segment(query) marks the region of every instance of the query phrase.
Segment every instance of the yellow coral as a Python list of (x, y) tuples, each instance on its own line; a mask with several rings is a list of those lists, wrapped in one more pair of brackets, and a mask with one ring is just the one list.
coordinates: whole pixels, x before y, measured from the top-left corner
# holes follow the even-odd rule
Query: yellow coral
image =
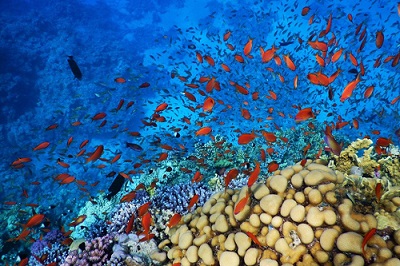
[[(365, 173), (373, 177), (375, 168), (379, 166), (379, 164), (375, 160), (371, 159), (371, 154), (373, 150), (373, 147), (370, 147), (373, 142), (369, 139), (363, 138), (365, 139), (358, 139), (350, 144), (347, 148), (343, 150), (337, 160), (336, 168), (340, 171), (349, 174), (350, 170), (352, 166), (358, 166), (362, 168), (364, 173)], [(357, 157), (357, 152), (362, 149), (366, 149), (364, 152), (362, 157)]]

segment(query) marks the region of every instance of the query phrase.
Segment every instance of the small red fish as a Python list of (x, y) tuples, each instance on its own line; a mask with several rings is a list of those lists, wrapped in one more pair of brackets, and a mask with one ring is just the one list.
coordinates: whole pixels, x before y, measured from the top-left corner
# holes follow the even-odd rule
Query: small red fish
[(155, 108), (155, 112), (160, 112), (164, 110), (168, 107), (168, 104), (167, 103), (163, 103), (159, 105), (158, 105), (156, 109)]
[(364, 256), (365, 257), (366, 257), (365, 250), (365, 246), (367, 243), (372, 237), (376, 232), (377, 229), (375, 228), (373, 228), (369, 230), (364, 237), (362, 243), (362, 252)]
[(296, 66), (295, 65), (289, 56), (290, 55), (283, 55), (283, 57), (284, 61), (289, 69), (293, 71), (296, 70)]
[(365, 90), (364, 94), (364, 98), (366, 99), (369, 98), (372, 94), (374, 90), (374, 86), (370, 86)]
[(243, 198), (239, 201), (238, 202), (235, 207), (234, 212), (235, 215), (239, 214), (244, 208), (246, 206), (250, 196), (250, 194), (247, 190), (245, 197)]
[(196, 194), (190, 199), (187, 209), (189, 212), (193, 206), (197, 203), (199, 199), (199, 195)]
[(211, 127), (202, 127), (204, 128), (200, 128), (195, 134), (197, 136), (202, 136), (207, 135), (212, 131)]
[(301, 14), (302, 16), (306, 16), (309, 12), (310, 11), (310, 7), (308, 6), (307, 6), (303, 8), (301, 12)]
[(376, 34), (376, 46), (379, 50), (382, 46), (384, 41), (384, 36), (382, 31), (378, 31)]
[(40, 214), (36, 214), (32, 216), (23, 227), (26, 228), (28, 228), (36, 226), (40, 224), (44, 220), (45, 216), (46, 215)]
[(249, 39), (245, 46), (243, 51), (244, 53), (244, 55), (248, 56), (250, 53), (252, 49), (252, 47), (253, 39), (249, 38)]
[(240, 172), (236, 169), (231, 169), (227, 174), (224, 179), (225, 185), (225, 191), (231, 181), (232, 180), (236, 178), (239, 173)]
[(252, 241), (260, 247), (262, 246), (258, 239), (257, 238), (254, 234), (250, 232), (246, 232), (247, 236), (251, 238)]
[(311, 107), (307, 108), (305, 108), (300, 110), (296, 115), (295, 117), (295, 121), (298, 122), (304, 121), (311, 118), (315, 118), (315, 114), (313, 112)]
[(101, 112), (96, 114), (92, 117), (92, 121), (99, 120), (104, 118), (108, 115), (105, 114), (107, 113)]
[(350, 97), (351, 97), (352, 94), (357, 85), (360, 81), (360, 74), (359, 74), (356, 79), (348, 83), (344, 89), (340, 98), (340, 101), (343, 102)]
[(213, 98), (209, 97), (207, 98), (206, 98), (203, 104), (203, 111), (206, 112), (211, 112), (215, 104), (215, 102)]
[(118, 77), (113, 80), (117, 83), (125, 83), (126, 81), (126, 79), (122, 77)]
[(160, 162), (166, 160), (168, 157), (168, 153), (162, 153), (158, 156), (160, 157), (155, 161)]
[(182, 217), (179, 213), (177, 213), (173, 215), (170, 219), (168, 224), (166, 225), (170, 228), (171, 228), (177, 225), (177, 223), (178, 225)]
[(150, 86), (150, 83), (146, 82), (142, 83), (139, 87), (140, 88), (146, 88)]
[(388, 147), (392, 142), (391, 140), (386, 138), (381, 137), (377, 139), (376, 144), (379, 146), (384, 147)]
[(381, 184), (380, 182), (376, 184), (375, 191), (376, 198), (378, 203), (380, 202), (380, 200), (382, 193), (383, 189), (382, 186), (382, 182)]
[(254, 132), (254, 131), (251, 133), (244, 133), (239, 136), (238, 140), (238, 144), (243, 145), (247, 144), (255, 139), (257, 136)]
[(226, 41), (230, 38), (231, 34), (231, 31), (227, 30), (225, 34), (223, 36), (223, 40)]
[(267, 169), (268, 167), (268, 172), (270, 172), (270, 173), (275, 171), (279, 168), (279, 164), (275, 161), (273, 161), (269, 163)]
[(250, 187), (256, 182), (260, 173), (260, 163), (258, 162), (256, 162), (256, 166), (254, 170), (250, 175), (248, 181), (247, 186)]
[(94, 162), (98, 159), (99, 159), (103, 152), (104, 148), (104, 146), (103, 145), (99, 145), (90, 157), (86, 159), (86, 163), (88, 163), (92, 161)]
[(132, 191), (122, 197), (120, 201), (120, 203), (125, 202), (131, 202), (136, 196), (136, 191)]
[(152, 223), (152, 218), (150, 213), (148, 212), (147, 212), (143, 215), (142, 220), (143, 234), (148, 235), (150, 231), (150, 227)]
[(147, 202), (142, 205), (138, 208), (138, 215), (139, 217), (143, 217), (144, 215), (148, 210), (150, 205), (150, 201), (148, 202)]
[(35, 151), (47, 148), (50, 144), (50, 142), (43, 142), (41, 143), (34, 148), (33, 147), (33, 151)]
[(49, 126), (46, 128), (46, 131), (53, 130), (57, 128), (58, 126), (58, 124), (53, 124)]
[(203, 176), (200, 172), (201, 171), (196, 171), (195, 175), (194, 176), (191, 181), (192, 183), (196, 182), (200, 182), (202, 180)]

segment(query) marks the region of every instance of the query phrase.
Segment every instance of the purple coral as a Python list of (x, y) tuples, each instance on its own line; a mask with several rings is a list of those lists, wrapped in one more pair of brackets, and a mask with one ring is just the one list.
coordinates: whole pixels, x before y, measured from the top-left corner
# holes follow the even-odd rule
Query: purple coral
[(32, 256), (29, 261), (29, 265), (43, 265), (42, 263), (60, 262), (65, 259), (66, 251), (69, 249), (65, 246), (60, 244), (65, 238), (61, 231), (57, 230), (52, 230), (45, 235), (42, 240), (39, 239), (34, 242), (31, 247), (31, 254), (39, 258), (43, 257), (47, 258), (41, 262), (36, 258)]
[(84, 266), (88, 265), (99, 266), (105, 265), (113, 253), (112, 249), (114, 244), (112, 235), (107, 235), (102, 237), (98, 237), (90, 241), (86, 241), (84, 246), (85, 246), (83, 250), (79, 249), (78, 250), (70, 251), (64, 262), (60, 266), (71, 266), (73, 265)]
[(171, 186), (164, 186), (160, 188), (156, 191), (156, 195), (152, 199), (152, 203), (151, 208), (154, 208), (160, 210), (166, 209), (170, 210), (174, 213), (179, 213), (183, 215), (187, 214), (188, 212), (187, 208), (190, 200), (195, 194), (199, 195), (199, 200), (196, 206), (202, 206), (212, 193), (209, 188), (205, 185), (201, 183), (196, 183), (192, 184), (178, 184)]

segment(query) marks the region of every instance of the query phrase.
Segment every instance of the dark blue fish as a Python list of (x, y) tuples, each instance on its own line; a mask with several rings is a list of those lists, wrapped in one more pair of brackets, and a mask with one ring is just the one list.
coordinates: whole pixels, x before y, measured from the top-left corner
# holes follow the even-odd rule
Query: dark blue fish
[(126, 142), (126, 147), (130, 148), (136, 151), (143, 151), (143, 148), (137, 144)]
[(73, 56), (68, 56), (68, 62), (72, 72), (73, 72), (74, 76), (79, 80), (83, 79), (82, 78), (82, 73), (80, 69), (77, 64), (73, 58)]
[(110, 193), (105, 197), (109, 200), (118, 193), (121, 189), (125, 181), (125, 179), (122, 175), (118, 174), (118, 175), (114, 180), (113, 182), (108, 189), (108, 190)]
[(286, 42), (281, 42), (280, 41), (279, 46), (287, 46), (294, 43), (293, 41), (288, 41)]

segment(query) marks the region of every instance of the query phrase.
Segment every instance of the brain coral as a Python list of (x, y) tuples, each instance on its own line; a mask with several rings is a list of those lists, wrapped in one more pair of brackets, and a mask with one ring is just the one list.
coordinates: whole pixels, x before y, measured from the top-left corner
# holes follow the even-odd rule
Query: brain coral
[[(313, 162), (309, 160), (304, 167), (299, 164), (277, 171), (263, 183), (256, 183), (250, 189), (246, 186), (238, 190), (229, 189), (215, 194), (201, 207), (183, 217), (178, 225), (170, 230), (168, 239), (159, 244), (159, 251), (166, 254), (165, 262), (169, 265), (215, 265), (225, 266), (246, 265), (276, 265), (280, 264), (297, 265), (355, 265), (386, 263), (393, 265), (400, 265), (400, 230), (378, 230), (367, 243), (363, 253), (362, 244), (364, 235), (373, 228), (377, 228), (377, 220), (372, 213), (358, 213), (353, 210), (353, 203), (335, 192), (336, 186), (343, 182), (344, 176), (340, 171), (334, 171), (320, 162)], [(239, 209), (238, 204), (245, 204)]]

